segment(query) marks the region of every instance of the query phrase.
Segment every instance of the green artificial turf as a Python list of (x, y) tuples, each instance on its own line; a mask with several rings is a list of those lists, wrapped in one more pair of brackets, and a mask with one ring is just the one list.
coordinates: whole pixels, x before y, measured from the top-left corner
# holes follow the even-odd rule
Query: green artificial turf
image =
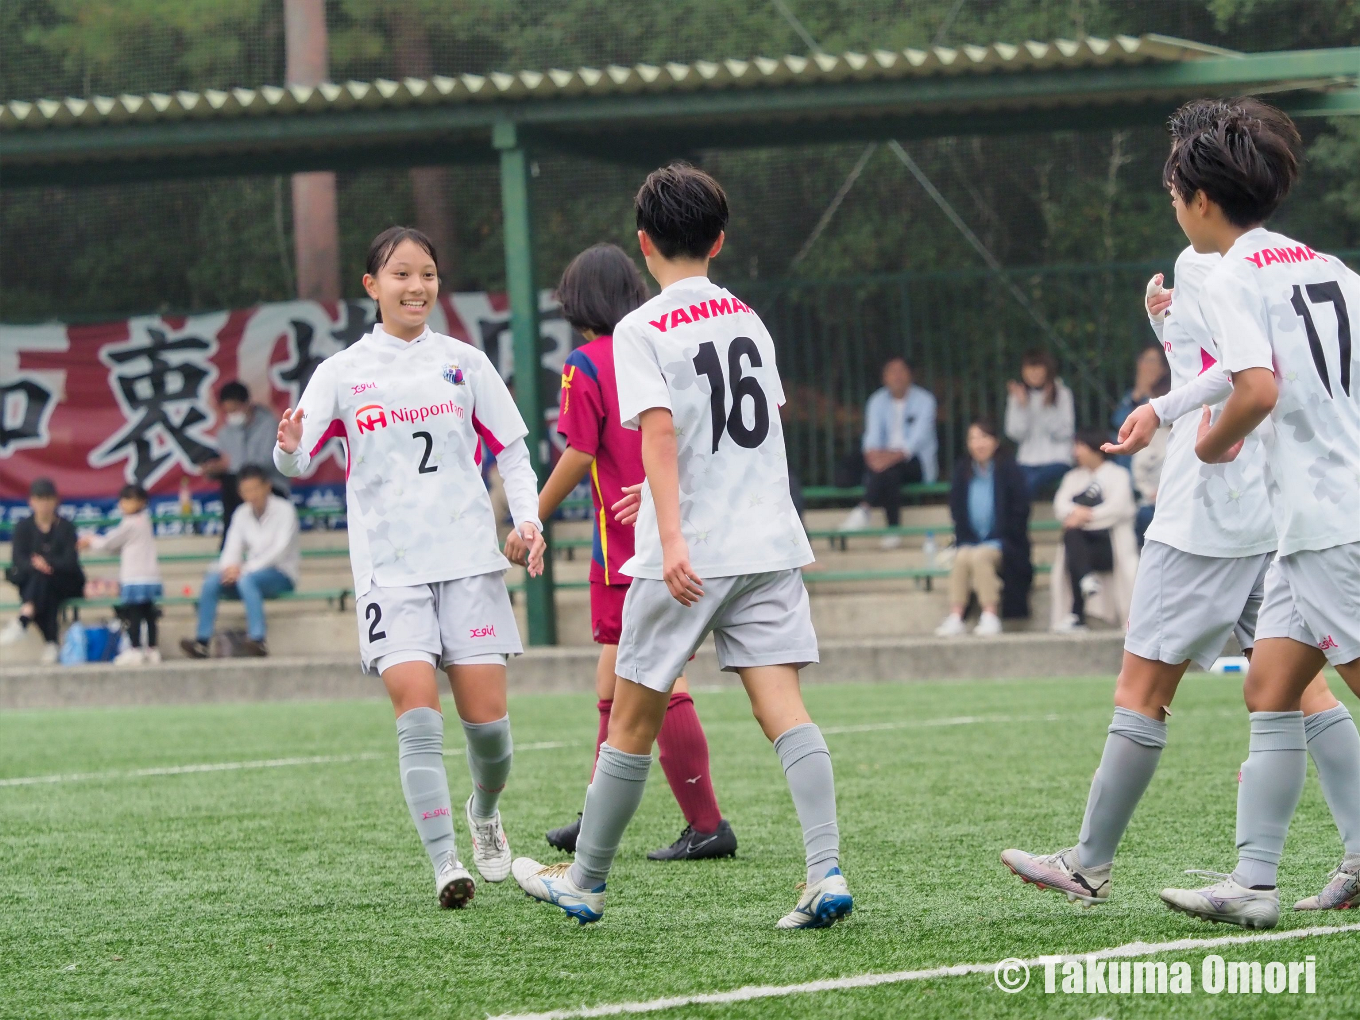
[[(512, 883), (482, 884), (467, 911), (438, 911), (429, 867), (400, 795), (391, 712), (385, 701), (176, 707), (12, 713), (0, 716), (0, 777), (117, 772), (56, 783), (0, 786), (0, 1017), (483, 1017), (974, 962), (1094, 950), (1133, 942), (1243, 934), (1166, 912), (1155, 894), (1188, 867), (1231, 869), (1237, 768), (1246, 750), (1246, 719), (1235, 680), (1199, 676), (1183, 686), (1160, 769), (1120, 851), (1111, 903), (1088, 911), (1019, 883), (997, 860), (1005, 846), (1049, 851), (1073, 843), (1110, 715), (1110, 679), (808, 686), (807, 704), (827, 733), (837, 776), (844, 867), (857, 903), (852, 919), (827, 931), (779, 933), (773, 922), (793, 905), (802, 875), (801, 837), (776, 756), (755, 725), (741, 691), (698, 692), (720, 802), (741, 840), (737, 860), (666, 865), (645, 860), (646, 851), (673, 840), (683, 823), (658, 767), (617, 860), (604, 921), (582, 929), (555, 909), (526, 900)], [(1044, 995), (1040, 971), (1019, 995), (1000, 993), (989, 973), (729, 1004), (687, 1005), (657, 1017), (1164, 1017), (1360, 1016), (1360, 933), (1219, 949), (1230, 960), (1317, 960), (1317, 995), (1227, 996), (1199, 991), (1200, 949), (1157, 957), (1192, 961), (1197, 991), (1184, 996)], [(591, 696), (517, 696), (511, 706), (518, 755), (502, 809), (513, 850), (556, 862), (541, 834), (581, 809), (596, 723)], [(1340, 843), (1313, 777), (1290, 835), (1281, 879), (1284, 902), (1317, 891), (1340, 856)], [(368, 755), (358, 760), (182, 774), (129, 776), (128, 770), (299, 757)], [(459, 807), (469, 786), (461, 753), (448, 756), (460, 847), (469, 845)], [(1285, 914), (1280, 928), (1348, 924), (1355, 913)]]

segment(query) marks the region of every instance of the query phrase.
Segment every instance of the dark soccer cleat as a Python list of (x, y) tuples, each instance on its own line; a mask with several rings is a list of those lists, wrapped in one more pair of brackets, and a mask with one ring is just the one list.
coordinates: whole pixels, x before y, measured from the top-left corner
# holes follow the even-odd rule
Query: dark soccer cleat
[(737, 849), (737, 840), (729, 822), (723, 818), (715, 832), (706, 834), (698, 832), (691, 826), (687, 826), (673, 844), (648, 853), (648, 858), (652, 860), (693, 860), (734, 857)]
[(581, 825), (581, 816), (579, 812), (576, 820), (565, 826), (551, 830), (546, 833), (546, 840), (553, 847), (565, 853), (575, 853)]

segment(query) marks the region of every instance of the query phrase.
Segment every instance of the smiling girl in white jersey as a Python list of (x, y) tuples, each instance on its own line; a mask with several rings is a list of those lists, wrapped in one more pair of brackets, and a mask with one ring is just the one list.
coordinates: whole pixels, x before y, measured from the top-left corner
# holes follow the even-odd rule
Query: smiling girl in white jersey
[(510, 566), (499, 550), (494, 514), (480, 471), (482, 442), (495, 453), (516, 527), (528, 548), (530, 574), (541, 572), (544, 546), (537, 514), (537, 486), (524, 441), (528, 431), (501, 377), (481, 351), (425, 325), (438, 297), (437, 253), (424, 233), (396, 226), (377, 236), (369, 249), (364, 287), (379, 306), (379, 320), (371, 333), (318, 366), (295, 410), (289, 409), (280, 423), (274, 461), (287, 476), (304, 475), (329, 438), (340, 437), (347, 447), (346, 497), (362, 661), (365, 671), (381, 676), (396, 710), (401, 782), (410, 813), (435, 870), (438, 901), (445, 909), (462, 907), (474, 896), (475, 884), (456, 854), (451, 801), (443, 757), (443, 727), (436, 669), (446, 670), (465, 734), (473, 791), (464, 806), (478, 870), (487, 881), (503, 881), (512, 860), (496, 806), (511, 766), (512, 746), (506, 699), (506, 656), (523, 651), (502, 573)]

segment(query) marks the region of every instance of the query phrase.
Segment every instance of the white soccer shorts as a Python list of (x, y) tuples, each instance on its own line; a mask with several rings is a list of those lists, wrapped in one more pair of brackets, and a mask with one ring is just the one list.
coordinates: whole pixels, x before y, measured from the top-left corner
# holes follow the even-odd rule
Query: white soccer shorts
[(1360, 659), (1360, 542), (1318, 551), (1299, 551), (1276, 559), (1266, 577), (1265, 598), (1257, 628), (1257, 640), (1287, 638), (1319, 648), (1334, 667)]

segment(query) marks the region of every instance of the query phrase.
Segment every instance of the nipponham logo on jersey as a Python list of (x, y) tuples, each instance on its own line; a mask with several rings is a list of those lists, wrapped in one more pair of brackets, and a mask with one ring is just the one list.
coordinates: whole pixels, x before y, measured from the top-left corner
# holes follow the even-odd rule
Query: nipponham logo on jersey
[(457, 386), (461, 386), (465, 384), (465, 378), (464, 374), (459, 366), (456, 362), (451, 362), (443, 368), (442, 373), (444, 379), (451, 384)]
[(376, 404), (370, 404), (360, 408), (356, 412), (356, 424), (358, 433), (371, 432), (378, 428), (386, 428), (388, 423), (386, 413), (382, 405)]

